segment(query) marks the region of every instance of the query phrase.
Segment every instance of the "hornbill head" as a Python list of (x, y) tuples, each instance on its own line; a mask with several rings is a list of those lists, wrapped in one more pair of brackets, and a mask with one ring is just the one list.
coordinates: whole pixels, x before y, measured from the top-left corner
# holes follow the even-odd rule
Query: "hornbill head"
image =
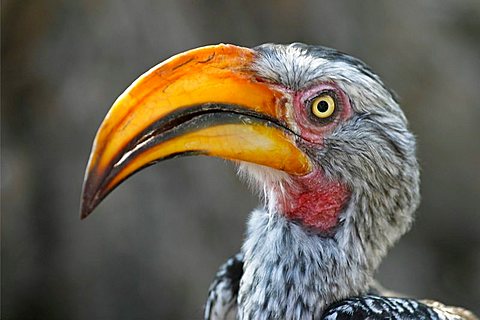
[(366, 274), (371, 275), (388, 248), (408, 229), (419, 200), (419, 175), (415, 152), (415, 141), (407, 126), (407, 121), (393, 95), (363, 62), (332, 49), (295, 43), (290, 45), (264, 45), (251, 49), (228, 45), (208, 46), (181, 53), (154, 67), (136, 80), (115, 102), (98, 130), (86, 172), (81, 207), (81, 217), (85, 218), (120, 183), (139, 170), (159, 161), (183, 155), (204, 155), (218, 157), (239, 162), (240, 171), (264, 194), (266, 211), (272, 216), (281, 216), (306, 233), (316, 235), (318, 239), (333, 239), (339, 247), (352, 249), (343, 251), (346, 258), (361, 260)]

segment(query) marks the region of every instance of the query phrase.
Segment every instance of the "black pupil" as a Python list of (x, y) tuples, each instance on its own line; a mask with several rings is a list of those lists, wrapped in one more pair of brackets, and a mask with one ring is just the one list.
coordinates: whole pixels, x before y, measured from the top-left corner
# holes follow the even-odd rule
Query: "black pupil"
[(324, 100), (323, 100), (318, 103), (317, 108), (319, 112), (325, 112), (327, 111), (329, 106), (327, 102)]

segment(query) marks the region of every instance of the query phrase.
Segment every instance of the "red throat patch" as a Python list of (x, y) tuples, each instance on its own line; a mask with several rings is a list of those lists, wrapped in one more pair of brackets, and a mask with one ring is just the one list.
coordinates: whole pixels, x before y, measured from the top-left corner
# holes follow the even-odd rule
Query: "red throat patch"
[(282, 212), (290, 219), (300, 222), (303, 226), (314, 229), (327, 233), (333, 229), (338, 224), (339, 216), (349, 198), (351, 193), (345, 185), (337, 181), (333, 181), (326, 178), (322, 172), (315, 171), (308, 175), (303, 177), (294, 177), (292, 185), (288, 186), (285, 192), (287, 196), (280, 204)]

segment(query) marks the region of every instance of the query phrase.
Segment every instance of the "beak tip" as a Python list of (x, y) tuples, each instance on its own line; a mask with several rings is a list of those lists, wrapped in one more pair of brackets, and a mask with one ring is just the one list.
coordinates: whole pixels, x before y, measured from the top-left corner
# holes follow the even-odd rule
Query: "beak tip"
[(97, 205), (93, 204), (90, 200), (89, 202), (88, 199), (82, 198), (81, 204), (80, 207), (80, 219), (83, 220), (89, 216), (96, 206)]
[(100, 203), (98, 195), (98, 184), (96, 180), (92, 178), (95, 176), (89, 175), (86, 179), (84, 183), (80, 206), (80, 219), (83, 220), (89, 216), (97, 206)]

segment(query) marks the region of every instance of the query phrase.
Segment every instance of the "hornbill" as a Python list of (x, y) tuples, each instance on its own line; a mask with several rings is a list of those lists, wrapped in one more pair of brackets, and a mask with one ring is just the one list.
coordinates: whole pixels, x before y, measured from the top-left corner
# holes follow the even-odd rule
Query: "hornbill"
[(266, 44), (251, 49), (230, 45), (207, 46), (182, 53), (159, 64), (141, 76), (116, 100), (97, 132), (86, 171), (81, 206), (81, 217), (85, 218), (120, 183), (136, 172), (158, 161), (186, 155), (206, 155), (236, 161), (240, 173), (263, 196), (263, 206), (253, 211), (249, 219), (245, 241), (240, 252), (221, 267), (211, 287), (205, 312), (205, 319), (222, 319), (235, 316), (239, 319), (447, 319), (475, 318), (467, 310), (443, 306), (436, 302), (387, 297), (376, 284), (372, 276), (389, 248), (410, 228), (419, 200), (419, 168), (415, 154), (415, 140), (408, 128), (407, 121), (394, 95), (368, 66), (358, 59), (329, 48), (296, 43), (289, 45)]

